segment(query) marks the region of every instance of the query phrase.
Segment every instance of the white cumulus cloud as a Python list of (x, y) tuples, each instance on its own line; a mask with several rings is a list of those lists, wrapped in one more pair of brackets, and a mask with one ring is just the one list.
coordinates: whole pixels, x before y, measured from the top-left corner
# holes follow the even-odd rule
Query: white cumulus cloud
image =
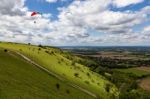
[(131, 5), (140, 3), (144, 1), (145, 0), (113, 0), (113, 3), (115, 6), (121, 8), (119, 7), (123, 7)]
[[(0, 41), (5, 41), (24, 42), (28, 43), (29, 42), (36, 44), (40, 44), (40, 43), (44, 44), (53, 45), (71, 45), (75, 44), (76, 45), (89, 44), (93, 45), (95, 44), (114, 43), (118, 44), (119, 43), (129, 43), (133, 44), (148, 41), (150, 37), (149, 34), (149, 27), (145, 27), (142, 31), (138, 32), (134, 32), (133, 28), (137, 25), (143, 24), (145, 21), (149, 21), (150, 6), (146, 6), (138, 11), (123, 11), (125, 12), (118, 11), (114, 11), (110, 10), (110, 5), (113, 5), (112, 0), (76, 0), (72, 2), (68, 7), (59, 8), (60, 13), (57, 20), (51, 20), (52, 14), (43, 14), (43, 16), (31, 17), (31, 13), (28, 8), (24, 6), (24, 0), (14, 0), (16, 1), (8, 0), (1, 0), (0, 9)], [(103, 34), (104, 35), (93, 36), (94, 32)], [(58, 0), (50, 0), (54, 2)], [(36, 23), (33, 22), (36, 21)]]

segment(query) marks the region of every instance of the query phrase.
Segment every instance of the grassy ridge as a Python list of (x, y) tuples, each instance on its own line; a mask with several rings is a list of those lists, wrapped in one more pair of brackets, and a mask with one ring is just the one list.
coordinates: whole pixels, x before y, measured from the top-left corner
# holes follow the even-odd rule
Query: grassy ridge
[(24, 60), (14, 53), (10, 52), (4, 52), (4, 49), (0, 49), (0, 99), (71, 99), (69, 98), (76, 99), (85, 99), (85, 97), (88, 99), (92, 99), (94, 98), (86, 94), (81, 91), (69, 86), (52, 76), (47, 74), (47, 73), (28, 63)]
[(118, 91), (116, 87), (112, 84), (103, 78), (103, 77), (92, 72), (87, 68), (84, 66), (77, 63), (72, 63), (72, 61), (67, 59), (60, 54), (62, 53), (58, 50), (54, 48), (40, 48), (36, 46), (26, 45), (22, 44), (4, 43), (0, 43), (0, 47), (6, 48), (11, 50), (18, 51), (23, 54), (25, 55), (40, 65), (59, 75), (63, 77), (72, 83), (81, 86), (91, 92), (96, 94), (98, 96), (106, 99), (112, 97), (117, 97), (118, 95)]

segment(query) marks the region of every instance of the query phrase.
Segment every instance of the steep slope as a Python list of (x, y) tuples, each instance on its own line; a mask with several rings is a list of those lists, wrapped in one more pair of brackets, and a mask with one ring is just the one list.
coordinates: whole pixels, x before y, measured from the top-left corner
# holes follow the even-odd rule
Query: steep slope
[(13, 52), (18, 52), (26, 56), (36, 63), (52, 72), (56, 74), (60, 77), (64, 79), (65, 79), (66, 83), (70, 84), (74, 84), (81, 89), (85, 90), (85, 92), (95, 94), (96, 97), (104, 98), (105, 99), (109, 99), (113, 97), (116, 98), (118, 98), (118, 91), (116, 87), (112, 84), (103, 78), (103, 77), (92, 72), (86, 67), (77, 63), (74, 63), (74, 62), (63, 57), (63, 53), (58, 49), (45, 47), (40, 47), (29, 45), (22, 44), (6, 43), (0, 43), (0, 47), (6, 48), (7, 49), (15, 51)]
[(77, 99), (82, 98), (80, 99), (85, 99), (85, 97), (89, 99), (93, 99), (95, 98), (91, 96), (78, 89), (71, 86), (53, 76), (34, 66), (23, 59), (15, 53), (8, 51), (10, 52), (4, 52), (4, 49), (0, 48), (0, 99), (68, 99), (72, 98), (73, 99)]

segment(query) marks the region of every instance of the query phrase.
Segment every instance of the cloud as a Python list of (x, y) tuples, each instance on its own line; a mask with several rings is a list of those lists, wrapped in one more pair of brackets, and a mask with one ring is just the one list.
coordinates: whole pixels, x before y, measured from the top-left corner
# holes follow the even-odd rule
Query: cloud
[(60, 1), (61, 2), (66, 2), (70, 0), (46, 0), (46, 2), (53, 3)]
[(131, 5), (137, 4), (143, 2), (145, 0), (113, 0), (113, 5), (119, 8), (124, 7)]
[[(74, 41), (86, 42), (99, 41), (99, 42), (106, 41), (104, 42), (109, 41), (110, 38), (111, 40), (111, 42), (133, 42), (129, 39), (137, 37), (138, 39), (133, 41), (142, 41), (140, 40), (141, 38), (137, 35), (140, 33), (134, 33), (133, 29), (132, 28), (137, 25), (141, 24), (147, 20), (148, 19), (149, 9), (150, 7), (148, 6), (138, 11), (128, 11), (122, 12), (118, 11), (116, 12), (112, 11), (109, 9), (109, 5), (112, 3), (111, 0), (87, 0), (85, 1), (75, 1), (68, 7), (59, 9), (61, 12), (59, 16), (57, 17), (60, 19), (55, 22), (55, 27), (58, 26), (57, 29), (55, 29), (52, 31), (56, 34), (61, 35), (61, 37), (66, 37), (66, 42), (70, 42), (68, 41), (74, 42), (70, 40), (74, 39)], [(102, 38), (93, 37), (92, 39), (90, 35), (89, 34), (89, 29), (92, 30), (102, 33), (104, 33), (109, 36), (106, 36)], [(102, 2), (103, 3), (98, 3), (98, 2)], [(65, 39), (62, 40), (65, 41)]]
[[(145, 10), (145, 8), (140, 11), (136, 12), (116, 12), (109, 10), (109, 5), (111, 4), (111, 0), (89, 0), (87, 1), (76, 1), (66, 8), (63, 8), (61, 14), (57, 17), (59, 17), (59, 22), (57, 23), (64, 24), (70, 26), (74, 26), (75, 28), (80, 27), (84, 28), (85, 29), (93, 29), (100, 32), (113, 33), (123, 33), (131, 31), (131, 28), (136, 25), (139, 24), (141, 24), (146, 18), (147, 20), (147, 16), (146, 16), (148, 11)], [(103, 3), (97, 3), (101, 1)], [(94, 9), (91, 9), (92, 8)]]
[(57, 2), (57, 0), (45, 0), (50, 3)]
[(23, 7), (24, 5), (24, 0), (17, 0), (13, 1), (11, 0), (7, 1), (5, 0), (1, 0), (0, 7), (0, 14), (5, 15), (12, 15), (10, 16), (17, 15), (23, 15), (25, 10), (28, 8)]
[[(24, 7), (24, 0), (16, 0), (12, 2), (12, 0), (7, 0), (7, 2), (4, 0), (2, 0), (2, 6), (0, 5), (0, 24), (0, 36), (1, 34), (0, 40), (2, 41), (6, 41), (23, 42), (34, 42), (32, 43), (36, 44), (40, 42), (43, 42), (45, 38), (42, 38), (42, 35), (41, 38), (42, 39), (38, 39), (40, 38), (39, 34), (46, 33), (49, 29), (48, 25), (51, 20), (47, 18), (51, 16), (51, 14), (43, 14), (43, 17), (39, 16), (40, 17), (32, 17), (30, 16), (31, 12), (30, 13), (26, 7)], [(34, 22), (35, 20), (37, 23), (36, 25)], [(40, 40), (42, 40), (41, 41), (37, 41)], [(35, 40), (36, 39), (38, 40)]]
[[(13, 0), (6, 0), (8, 1), (2, 0), (3, 4), (4, 5), (0, 5), (0, 40), (3, 41), (26, 42), (26, 43), (30, 42), (34, 44), (60, 45), (74, 45), (89, 44), (93, 45), (95, 44), (116, 43), (114, 44), (128, 43), (137, 44), (135, 43), (146, 41), (150, 38), (149, 33), (149, 27), (145, 28), (140, 32), (136, 33), (133, 29), (134, 26), (142, 24), (149, 19), (150, 6), (145, 7), (138, 11), (123, 11), (125, 12), (117, 11), (112, 11), (110, 8), (111, 3), (112, 5), (112, 0), (76, 0), (72, 2), (69, 6), (61, 8), (59, 8), (60, 13), (58, 16), (58, 20), (51, 20), (51, 18), (52, 14), (43, 14), (43, 16), (33, 17), (30, 16), (31, 12), (24, 5), (25, 0), (17, 0), (13, 2), (11, 1)], [(90, 35), (96, 33), (94, 32), (103, 34), (101, 35), (96, 36)], [(36, 24), (33, 22), (36, 21)]]

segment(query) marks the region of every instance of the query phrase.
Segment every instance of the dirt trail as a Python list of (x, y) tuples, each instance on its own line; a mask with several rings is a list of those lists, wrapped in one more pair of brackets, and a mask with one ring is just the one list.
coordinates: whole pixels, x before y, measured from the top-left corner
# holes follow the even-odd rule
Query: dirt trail
[[(68, 81), (64, 78), (54, 73), (40, 65), (33, 61), (29, 58), (22, 54), (18, 52), (15, 53), (17, 54), (30, 63), (44, 71), (49, 74), (53, 76), (62, 81), (63, 81), (67, 82)], [(69, 85), (84, 92), (89, 95), (97, 99), (97, 95), (79, 86), (72, 83), (66, 83)]]

